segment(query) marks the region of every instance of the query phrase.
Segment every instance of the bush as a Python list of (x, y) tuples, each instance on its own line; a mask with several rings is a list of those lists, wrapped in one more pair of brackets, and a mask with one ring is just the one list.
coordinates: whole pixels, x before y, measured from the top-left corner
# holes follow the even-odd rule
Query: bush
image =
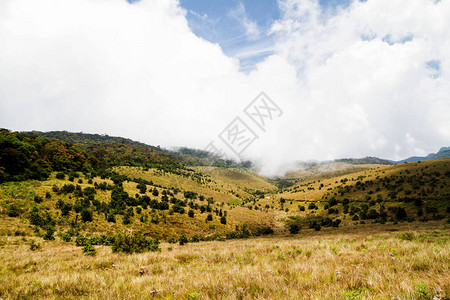
[(305, 211), (305, 207), (300, 205), (298, 207), (300, 211)]
[(84, 246), (82, 251), (84, 255), (89, 256), (94, 256), (97, 252), (97, 250), (89, 243)]
[(213, 218), (212, 214), (208, 214), (206, 220), (207, 221), (213, 221)]
[(128, 214), (126, 214), (123, 218), (122, 223), (125, 225), (131, 224), (131, 220)]
[(177, 239), (173, 237), (172, 237), (168, 239), (167, 242), (173, 244), (175, 244), (177, 241)]
[(41, 226), (44, 224), (44, 220), (43, 219), (39, 213), (39, 209), (35, 206), (34, 206), (31, 211), (30, 216), (30, 222), (32, 225)]
[(39, 243), (37, 243), (33, 240), (31, 240), (30, 246), (30, 250), (33, 251), (41, 249), (41, 244)]
[(315, 232), (316, 231), (320, 231), (321, 229), (321, 228), (320, 224), (316, 224), (314, 227)]
[(223, 215), (220, 219), (220, 223), (226, 225), (227, 223), (226, 217), (224, 216)]
[(93, 214), (92, 210), (88, 208), (84, 208), (81, 212), (81, 217), (83, 222), (92, 222), (93, 220)]
[(60, 179), (64, 180), (65, 178), (65, 174), (61, 172), (60, 172), (56, 174), (56, 179)]
[(188, 212), (188, 216), (192, 218), (194, 217), (194, 212), (191, 208)]
[(274, 230), (269, 226), (263, 226), (265, 227), (261, 227), (257, 229), (256, 234), (257, 235), (266, 235), (273, 234), (274, 232)]
[(341, 220), (339, 219), (337, 219), (332, 222), (332, 227), (337, 227), (335, 228), (339, 227), (339, 226), (341, 222)]
[(318, 209), (318, 208), (314, 203), (310, 203), (308, 206), (308, 209), (313, 210), (314, 209)]
[(300, 230), (300, 226), (296, 224), (291, 224), (289, 227), (289, 232), (292, 234), (297, 234)]
[(49, 224), (46, 228), (46, 232), (43, 237), (44, 240), (53, 240), (55, 239), (53, 235), (56, 230), (55, 227), (54, 227), (50, 225)]
[(62, 216), (66, 216), (69, 215), (69, 214), (72, 209), (72, 205), (68, 203), (66, 203), (64, 202), (61, 207), (60, 210), (61, 208), (61, 214)]
[(415, 235), (411, 232), (404, 232), (400, 234), (399, 233), (398, 238), (402, 240), (406, 240), (411, 241), (415, 239)]
[(337, 201), (334, 197), (330, 199), (328, 203), (329, 207), (333, 207), (333, 206), (337, 205)]
[(11, 204), (8, 209), (8, 216), (11, 217), (18, 217), (19, 215), (19, 210), (15, 204)]
[(50, 199), (52, 195), (51, 194), (50, 192), (46, 192), (46, 196), (45, 194), (46, 199)]
[(159, 241), (156, 239), (149, 239), (138, 233), (134, 233), (132, 234), (118, 234), (115, 239), (112, 249), (113, 252), (138, 253), (149, 251), (160, 251), (159, 245)]
[(114, 214), (108, 214), (107, 217), (107, 222), (116, 223), (116, 219)]
[(39, 203), (43, 202), (43, 197), (37, 195), (34, 197), (34, 201), (39, 204)]
[(178, 238), (179, 245), (183, 245), (187, 243), (188, 243), (188, 241), (187, 237), (182, 234), (182, 236), (181, 234)]

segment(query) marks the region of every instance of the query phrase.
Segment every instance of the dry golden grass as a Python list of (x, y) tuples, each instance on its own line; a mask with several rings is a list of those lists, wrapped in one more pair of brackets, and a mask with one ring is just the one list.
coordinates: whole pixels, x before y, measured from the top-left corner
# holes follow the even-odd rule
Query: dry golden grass
[[(20, 237), (0, 236), (0, 299), (80, 298), (101, 299), (255, 299), (421, 299), (430, 299), (434, 296), (444, 299), (450, 298), (450, 276), (449, 227), (443, 223), (429, 222), (426, 228), (409, 224), (391, 225), (368, 225), (348, 230), (336, 229), (325, 229), (319, 232), (304, 230), (294, 236), (278, 236), (221, 242), (207, 242), (183, 245), (162, 244), (162, 252), (127, 255), (112, 253), (109, 247), (99, 246), (97, 256), (89, 257), (82, 255), (81, 248), (59, 241), (41, 241), (42, 250), (29, 251), (29, 241), (35, 237), (26, 237), (26, 242)], [(404, 237), (412, 240), (399, 239), (399, 235), (406, 231), (413, 233)]]

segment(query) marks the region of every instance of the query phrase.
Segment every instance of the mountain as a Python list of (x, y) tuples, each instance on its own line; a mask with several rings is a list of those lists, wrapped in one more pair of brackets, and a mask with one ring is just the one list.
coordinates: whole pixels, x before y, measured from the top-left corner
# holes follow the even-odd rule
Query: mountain
[(426, 156), (415, 156), (407, 158), (406, 159), (394, 162), (393, 160), (393, 163), (398, 164), (409, 162), (407, 163), (414, 162), (423, 161), (435, 159), (450, 157), (450, 147), (443, 147), (436, 153), (431, 153)]
[(343, 162), (356, 165), (371, 164), (391, 165), (392, 163), (391, 161), (375, 157), (367, 157), (363, 158), (347, 158), (334, 160), (337, 162)]

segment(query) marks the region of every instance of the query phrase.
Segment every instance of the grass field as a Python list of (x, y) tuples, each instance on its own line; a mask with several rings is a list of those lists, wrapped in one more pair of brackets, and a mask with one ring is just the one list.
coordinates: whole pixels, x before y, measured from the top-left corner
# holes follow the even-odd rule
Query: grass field
[[(425, 224), (371, 225), (342, 229), (325, 229), (319, 232), (304, 230), (296, 235), (286, 235), (221, 242), (192, 243), (182, 246), (162, 243), (160, 252), (127, 255), (112, 253), (110, 247), (96, 246), (98, 253), (93, 257), (83, 255), (81, 248), (61, 241), (45, 241), (31, 236), (0, 236), (0, 299), (80, 298), (103, 299), (324, 299), (450, 299), (450, 271), (449, 226), (443, 222), (429, 222)], [(40, 250), (30, 251), (30, 240), (35, 240), (43, 246)]]

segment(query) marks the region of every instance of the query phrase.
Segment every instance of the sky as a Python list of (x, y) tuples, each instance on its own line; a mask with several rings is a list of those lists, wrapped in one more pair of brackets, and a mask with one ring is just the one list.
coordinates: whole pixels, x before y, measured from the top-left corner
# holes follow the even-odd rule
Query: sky
[(415, 155), (427, 155), (450, 143), (450, 0), (370, 0), (364, 1), (258, 0), (144, 0), (128, 2), (124, 0), (1, 0), (0, 5), (0, 127), (16, 130), (61, 130), (122, 136), (167, 148), (182, 146), (218, 151), (227, 157), (253, 160), (262, 175), (279, 175), (295, 166), (297, 161), (373, 156), (396, 160)]

